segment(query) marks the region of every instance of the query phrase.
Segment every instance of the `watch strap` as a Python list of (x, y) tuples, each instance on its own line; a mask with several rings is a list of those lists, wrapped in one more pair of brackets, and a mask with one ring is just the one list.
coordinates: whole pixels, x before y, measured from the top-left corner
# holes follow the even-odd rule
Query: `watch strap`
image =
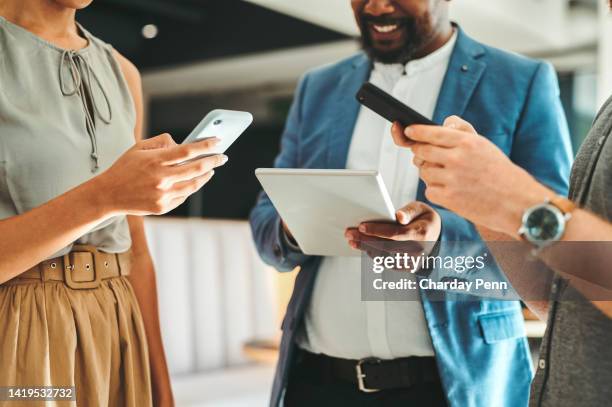
[(575, 203), (568, 199), (561, 196), (556, 196), (550, 200), (550, 204), (556, 207), (565, 215), (571, 214), (577, 207)]
[[(556, 196), (548, 199), (544, 203), (544, 205), (549, 205), (554, 207), (560, 211), (563, 215), (566, 223), (569, 219), (570, 220), (572, 212), (577, 208), (576, 204), (570, 200), (561, 196)], [(519, 235), (522, 240), (534, 246), (534, 250), (533, 255), (536, 256), (539, 251), (553, 243), (554, 242), (544, 242), (541, 244), (532, 241), (527, 237), (525, 224), (523, 223), (523, 225), (519, 230)], [(528, 212), (534, 209), (537, 207), (532, 208), (527, 210), (524, 216), (523, 221), (524, 223)]]

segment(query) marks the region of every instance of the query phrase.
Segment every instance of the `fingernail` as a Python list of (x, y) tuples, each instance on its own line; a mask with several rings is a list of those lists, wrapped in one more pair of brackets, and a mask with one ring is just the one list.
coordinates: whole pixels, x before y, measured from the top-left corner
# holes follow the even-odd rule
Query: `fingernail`
[(224, 155), (223, 154), (221, 160), (222, 164), (226, 164), (224, 163), (228, 162), (229, 158), (228, 156)]
[(215, 172), (216, 171), (212, 170), (210, 172), (211, 177), (214, 176)]
[(405, 130), (405, 135), (410, 138), (410, 136), (412, 136), (414, 132), (415, 131), (411, 128), (413, 127), (407, 127)]
[(359, 225), (359, 231), (361, 232), (365, 232), (366, 230), (366, 226), (364, 224), (360, 224), (362, 225)]

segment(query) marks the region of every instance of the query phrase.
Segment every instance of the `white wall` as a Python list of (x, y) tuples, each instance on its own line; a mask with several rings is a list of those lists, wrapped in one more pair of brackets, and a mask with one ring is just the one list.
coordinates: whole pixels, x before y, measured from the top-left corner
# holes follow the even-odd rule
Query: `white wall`
[(599, 33), (599, 77), (598, 92), (599, 106), (612, 94), (612, 16), (607, 5), (604, 1), (601, 1), (600, 8)]

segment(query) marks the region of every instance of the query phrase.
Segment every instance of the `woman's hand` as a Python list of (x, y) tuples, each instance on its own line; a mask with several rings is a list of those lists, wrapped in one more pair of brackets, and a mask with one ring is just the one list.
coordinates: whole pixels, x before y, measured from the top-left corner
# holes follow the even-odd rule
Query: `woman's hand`
[(453, 115), (446, 120), (443, 127), (418, 125), (406, 128), (404, 132), (395, 124), (393, 128), (393, 136), (397, 145), (411, 148), (415, 155), (414, 162), (420, 169), (421, 177), (427, 185), (426, 196), (432, 202), (447, 208), (476, 223), (497, 231), (516, 236), (524, 210), (555, 195), (539, 183), (526, 171), (512, 163), (508, 157), (488, 139), (479, 135), (469, 123)]
[(205, 185), (214, 176), (214, 168), (224, 165), (227, 161), (227, 157), (221, 154), (198, 158), (211, 153), (212, 149), (220, 140), (210, 139), (187, 145), (177, 145), (168, 133), (153, 138), (138, 142), (118, 159), (112, 167), (90, 182), (96, 182), (101, 198), (101, 206), (111, 215), (123, 214), (136, 215), (164, 214), (182, 204), (187, 198)]

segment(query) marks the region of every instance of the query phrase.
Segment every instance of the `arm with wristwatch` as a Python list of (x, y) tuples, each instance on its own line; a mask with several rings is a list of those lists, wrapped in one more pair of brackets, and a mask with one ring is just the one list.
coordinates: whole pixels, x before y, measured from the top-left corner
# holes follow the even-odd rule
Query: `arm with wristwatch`
[[(427, 185), (426, 196), (432, 202), (448, 209), (470, 220), (480, 227), (527, 242), (531, 248), (527, 253), (538, 257), (551, 269), (562, 276), (569, 276), (576, 288), (588, 298), (593, 298), (593, 291), (598, 292), (597, 298), (612, 298), (612, 273), (609, 267), (612, 260), (612, 251), (603, 248), (601, 242), (612, 241), (612, 225), (587, 211), (580, 209), (571, 201), (556, 194), (533, 178), (528, 172), (516, 165), (486, 138), (478, 135), (470, 124), (457, 117), (449, 117), (443, 127), (431, 126), (412, 126), (403, 130), (397, 123), (393, 128), (393, 138), (399, 146), (411, 148), (415, 156), (414, 162), (420, 169), (421, 177)], [(612, 304), (605, 302), (593, 301), (607, 316), (612, 317)], [(579, 250), (567, 250), (568, 245), (558, 242), (598, 242), (601, 244), (578, 245)]]

